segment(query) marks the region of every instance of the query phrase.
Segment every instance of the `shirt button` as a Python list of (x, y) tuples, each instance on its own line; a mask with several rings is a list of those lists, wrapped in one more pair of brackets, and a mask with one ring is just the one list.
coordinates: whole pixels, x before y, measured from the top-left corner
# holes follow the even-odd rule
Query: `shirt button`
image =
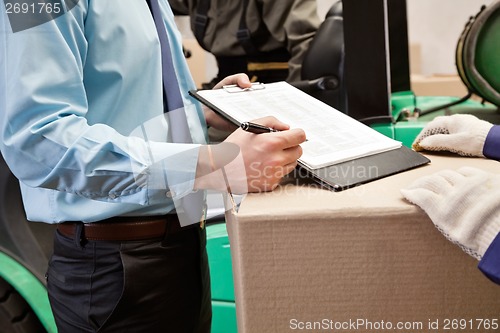
[(109, 198), (112, 199), (116, 199), (117, 197), (117, 195), (113, 193), (111, 193), (110, 195), (109, 193)]
[(175, 192), (173, 191), (167, 191), (166, 193), (166, 197), (169, 198), (173, 198), (175, 194)]

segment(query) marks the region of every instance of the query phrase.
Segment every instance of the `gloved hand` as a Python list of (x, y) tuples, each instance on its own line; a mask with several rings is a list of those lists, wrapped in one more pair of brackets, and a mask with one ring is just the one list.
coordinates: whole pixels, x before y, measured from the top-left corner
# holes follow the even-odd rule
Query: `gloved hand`
[(458, 114), (449, 116), (441, 116), (437, 117), (426, 125), (413, 143), (413, 149), (417, 151), (429, 150), (430, 151), (440, 151), (444, 150), (456, 153), (463, 156), (473, 156), (484, 157), (483, 153), (483, 149), (486, 137), (493, 124), (479, 119), (474, 116), (465, 114)]
[(449, 240), (459, 246), (467, 253), (480, 260), (500, 230), (500, 175), (489, 173), (479, 169), (470, 167), (463, 167), (456, 171), (450, 170), (444, 170), (431, 175), (420, 178), (415, 181), (408, 187), (400, 191), (408, 201), (419, 206), (426, 212), (439, 231)]

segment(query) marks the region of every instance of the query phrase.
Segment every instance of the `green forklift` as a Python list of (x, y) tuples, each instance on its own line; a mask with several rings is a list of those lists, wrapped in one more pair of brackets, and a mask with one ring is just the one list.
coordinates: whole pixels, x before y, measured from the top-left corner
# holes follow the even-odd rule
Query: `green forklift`
[[(500, 6), (500, 1), (484, 7), (466, 23), (462, 34), (458, 39), (456, 54), (457, 70), (469, 93), (462, 97), (438, 96), (416, 96), (411, 89), (409, 65), (406, 7), (406, 0), (343, 0), (332, 5), (310, 46), (303, 63), (302, 74), (303, 81), (292, 84), (322, 101), (410, 148), (415, 138), (429, 121), (438, 116), (460, 113), (471, 114), (496, 124), (500, 124)], [(237, 333), (236, 314), (231, 262), (230, 244), (224, 220), (209, 224), (207, 229), (209, 258), (212, 277), (213, 333)]]
[[(500, 124), (500, 57), (500, 1), (496, 1), (481, 10), (467, 22), (457, 44), (456, 61), (458, 71), (469, 93), (462, 98), (446, 96), (417, 96), (412, 92), (410, 82), (406, 11), (406, 0), (344, 0), (333, 5), (310, 47), (303, 66), (303, 80), (292, 84), (326, 103), (409, 147), (427, 122), (438, 116), (459, 113), (472, 114), (496, 124)], [(57, 332), (47, 296), (45, 276), (48, 259), (51, 253), (54, 226), (26, 221), (18, 183), (0, 156), (0, 333), (16, 333)], [(223, 214), (215, 213), (207, 224), (207, 246), (211, 275), (213, 316), (212, 333), (237, 333), (237, 325), (230, 245)]]

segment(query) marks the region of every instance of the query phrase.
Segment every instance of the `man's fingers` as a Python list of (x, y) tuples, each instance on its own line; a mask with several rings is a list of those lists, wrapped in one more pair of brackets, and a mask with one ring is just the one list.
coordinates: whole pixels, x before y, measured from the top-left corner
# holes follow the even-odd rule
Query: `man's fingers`
[(242, 88), (248, 88), (252, 85), (247, 75), (243, 73), (238, 73), (240, 74), (236, 74), (229, 76), (226, 77), (214, 86), (213, 89), (217, 89), (221, 88), (226, 85), (233, 85), (233, 84), (237, 85)]
[(302, 156), (303, 151), (301, 146), (299, 145), (288, 148), (283, 151), (286, 157), (285, 164), (289, 164), (296, 163), (298, 159)]
[(268, 117), (259, 118), (251, 121), (254, 123), (269, 127), (274, 129), (280, 131), (288, 130), (290, 127), (289, 125), (282, 122), (276, 118), (272, 116), (268, 116)]
[(306, 141), (306, 136), (305, 132), (301, 129), (290, 129), (292, 130), (288, 130), (280, 132), (276, 132), (270, 133), (270, 134), (280, 138), (283, 140), (282, 148), (287, 149), (299, 146), (301, 144)]
[(283, 167), (283, 176), (285, 176), (292, 172), (296, 167), (297, 166), (297, 162), (296, 160), (293, 162), (288, 164)]

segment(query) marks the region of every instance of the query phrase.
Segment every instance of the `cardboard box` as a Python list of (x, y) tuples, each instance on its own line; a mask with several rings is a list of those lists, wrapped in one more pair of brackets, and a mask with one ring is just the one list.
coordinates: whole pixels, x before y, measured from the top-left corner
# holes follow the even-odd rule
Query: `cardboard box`
[(421, 50), (421, 45), (416, 43), (410, 43), (409, 46), (409, 58), (410, 70), (410, 74), (419, 74), (422, 72), (421, 65), (422, 61)]
[[(289, 332), (303, 331), (324, 332), (492, 332), (481, 325), (487, 320), (491, 323), (500, 321), (500, 287), (487, 279), (477, 268), (477, 261), (444, 238), (421, 209), (405, 201), (399, 191), (417, 178), (446, 168), (457, 169), (465, 164), (500, 174), (500, 163), (491, 160), (437, 155), (427, 155), (433, 161), (429, 165), (337, 193), (323, 190), (311, 185), (293, 184), (281, 186), (271, 193), (254, 194), (246, 197), (237, 213), (227, 215), (233, 263), (238, 327), (238, 333)], [(456, 329), (459, 324), (465, 325), (465, 329)]]
[(410, 78), (411, 80), (411, 88), (416, 96), (448, 96), (461, 97), (466, 96), (468, 92), (466, 87), (458, 75), (437, 75), (427, 76), (415, 74), (412, 74)]

